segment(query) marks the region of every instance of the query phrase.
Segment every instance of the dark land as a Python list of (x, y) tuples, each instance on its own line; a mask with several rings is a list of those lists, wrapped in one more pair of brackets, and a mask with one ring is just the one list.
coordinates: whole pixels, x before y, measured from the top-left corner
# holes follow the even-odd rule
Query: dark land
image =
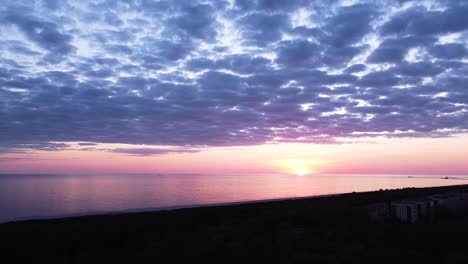
[(88, 216), (57, 219), (23, 221), (0, 224), (0, 262), (5, 263), (235, 263), (391, 263), (468, 263), (468, 217), (467, 213), (455, 214), (438, 214), (434, 221), (415, 224), (409, 224), (394, 222), (374, 223), (369, 220), (367, 208), (369, 204), (451, 192), (468, 192), (468, 185), (447, 187), (417, 188), (346, 194), (336, 196), (256, 203), (171, 210), (151, 212)]

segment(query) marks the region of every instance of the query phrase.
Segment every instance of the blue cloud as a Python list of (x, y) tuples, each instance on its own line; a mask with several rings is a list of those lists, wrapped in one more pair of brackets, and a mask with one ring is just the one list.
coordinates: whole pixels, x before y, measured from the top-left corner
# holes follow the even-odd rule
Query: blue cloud
[(74, 51), (75, 49), (73, 45), (71, 45), (72, 35), (62, 32), (56, 23), (47, 21), (27, 13), (20, 12), (16, 9), (11, 8), (3, 12), (0, 21), (5, 24), (11, 24), (17, 26), (28, 39), (41, 47), (56, 55), (65, 55)]
[(364, 4), (343, 5), (343, 1), (207, 1), (40, 1), (33, 5), (23, 5), (10, 1), (0, 8), (0, 55), (0, 147), (2, 151), (58, 150), (70, 147), (66, 142), (120, 143), (173, 146), (171, 152), (164, 148), (135, 148), (119, 149), (114, 152), (140, 156), (189, 151), (200, 147), (262, 144), (273, 142), (302, 142), (333, 143), (344, 137), (379, 134), (390, 136), (439, 137), (468, 131), (467, 43), (468, 39), (467, 6), (463, 1), (412, 1), (368, 1)]

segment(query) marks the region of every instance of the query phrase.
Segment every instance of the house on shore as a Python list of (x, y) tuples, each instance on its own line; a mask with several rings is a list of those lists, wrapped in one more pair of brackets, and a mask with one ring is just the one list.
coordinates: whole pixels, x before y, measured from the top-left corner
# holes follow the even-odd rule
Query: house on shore
[(465, 210), (468, 206), (468, 195), (464, 193), (449, 193), (447, 194), (443, 194), (430, 196), (429, 198), (433, 202), (435, 207), (445, 210), (451, 213), (459, 213)]
[(420, 199), (416, 200), (406, 200), (398, 202), (391, 202), (391, 213), (393, 217), (402, 222), (409, 223), (413, 224), (420, 221), (432, 219), (431, 218), (433, 214), (434, 204), (433, 200), (427, 199)]
[(412, 199), (397, 201), (391, 201), (384, 203), (379, 203), (368, 205), (368, 214), (371, 222), (378, 223), (382, 223), (391, 221), (395, 221), (414, 224), (420, 222), (431, 222), (434, 218), (434, 216), (443, 213), (448, 213), (455, 214), (468, 211), (468, 193), (449, 193), (443, 194), (429, 196), (416, 199)]

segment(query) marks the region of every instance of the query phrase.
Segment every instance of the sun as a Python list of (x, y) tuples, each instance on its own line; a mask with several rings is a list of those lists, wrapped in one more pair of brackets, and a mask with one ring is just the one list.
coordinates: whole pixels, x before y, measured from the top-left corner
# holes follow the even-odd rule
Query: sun
[(303, 176), (315, 173), (317, 165), (320, 162), (312, 160), (302, 159), (286, 159), (282, 160), (276, 160), (277, 164), (281, 166), (283, 172), (291, 175), (291, 174), (299, 176)]
[(309, 172), (304, 168), (296, 168), (293, 173), (298, 176), (303, 176), (307, 174)]

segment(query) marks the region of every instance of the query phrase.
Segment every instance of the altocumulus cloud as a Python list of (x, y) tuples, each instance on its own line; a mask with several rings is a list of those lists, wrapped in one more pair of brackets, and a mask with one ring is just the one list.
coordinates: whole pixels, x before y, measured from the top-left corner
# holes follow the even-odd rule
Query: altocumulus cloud
[(48, 150), (67, 148), (58, 142), (87, 142), (174, 146), (173, 150), (154, 148), (117, 149), (113, 152), (142, 156), (178, 152), (193, 152), (192, 147), (248, 145), (281, 142), (333, 143), (342, 138), (369, 136), (439, 137), (464, 132), (468, 129), (468, 50), (468, 1), (362, 1), (353, 5), (348, 1), (263, 0), (241, 1), (59, 1), (3, 1), (0, 10), (0, 149), (7, 152), (25, 148)]

